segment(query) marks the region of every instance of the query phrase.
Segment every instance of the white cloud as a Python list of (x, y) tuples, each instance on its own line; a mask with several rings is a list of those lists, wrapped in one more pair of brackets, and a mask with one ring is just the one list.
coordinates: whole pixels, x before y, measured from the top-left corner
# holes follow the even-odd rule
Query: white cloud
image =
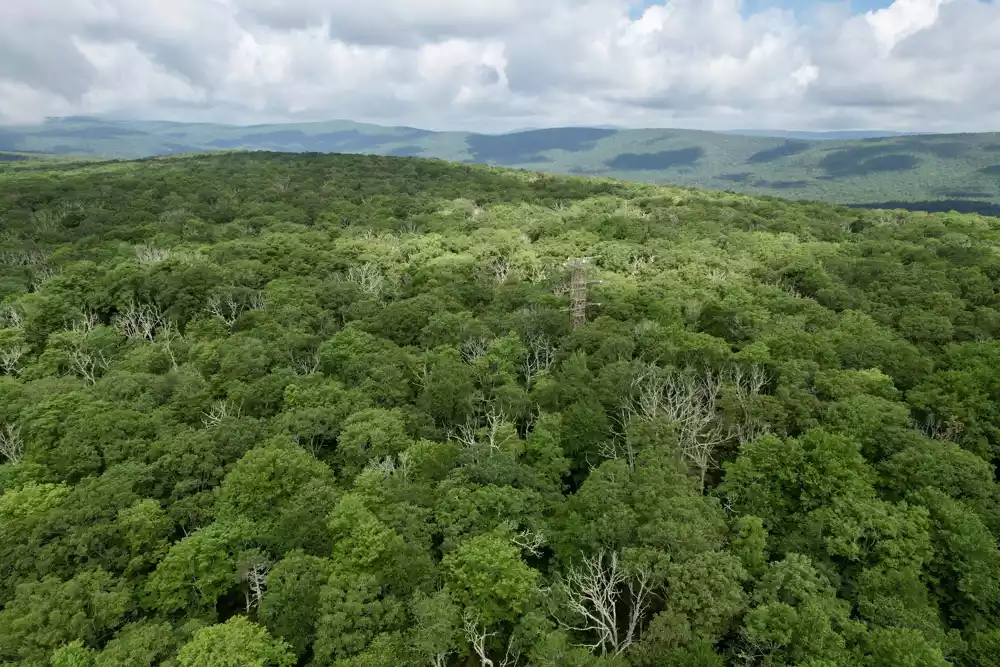
[(840, 3), (823, 4), (806, 19), (775, 9), (748, 16), (740, 0), (665, 0), (636, 14), (631, 0), (134, 0), (12, 0), (0, 3), (0, 122), (28, 122), (52, 115), (108, 113), (148, 117), (240, 122), (341, 118), (444, 128), (504, 129), (523, 125), (606, 124), (705, 127), (863, 127), (954, 130), (995, 129), (1000, 118), (1000, 3), (986, 0), (897, 0), (885, 9), (851, 17)]

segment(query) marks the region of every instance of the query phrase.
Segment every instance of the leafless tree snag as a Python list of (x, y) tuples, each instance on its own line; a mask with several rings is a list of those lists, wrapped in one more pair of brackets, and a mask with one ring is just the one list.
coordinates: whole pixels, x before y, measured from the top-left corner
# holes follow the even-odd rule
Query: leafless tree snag
[(99, 324), (99, 319), (96, 313), (92, 311), (88, 311), (83, 313), (81, 317), (75, 320), (70, 323), (70, 330), (82, 337), (89, 335)]
[(23, 327), (23, 318), (21, 313), (13, 304), (7, 303), (3, 303), (0, 307), (0, 325), (10, 329), (21, 330)]
[(543, 533), (534, 531), (529, 529), (525, 529), (512, 536), (511, 543), (515, 546), (535, 557), (541, 556), (541, 549), (546, 543), (546, 539)]
[(259, 292), (255, 292), (239, 297), (231, 290), (224, 295), (214, 295), (209, 298), (206, 309), (209, 313), (221, 319), (230, 330), (246, 310), (264, 309), (266, 304), (263, 294)]
[(270, 562), (264, 555), (258, 552), (251, 552), (240, 568), (240, 579), (248, 585), (244, 592), (247, 612), (259, 607), (267, 587), (267, 576), (270, 569)]
[[(486, 641), (497, 633), (488, 633), (485, 627), (480, 627), (478, 620), (467, 611), (463, 619), (463, 629), (467, 640), (472, 646), (474, 652), (479, 660), (481, 667), (495, 667), (495, 663), (487, 656)], [(499, 661), (499, 667), (516, 667), (520, 660), (520, 649), (516, 647), (513, 637), (508, 641), (504, 657)]]
[(956, 417), (952, 416), (946, 420), (942, 420), (934, 414), (928, 414), (922, 423), (914, 421), (914, 427), (921, 431), (929, 438), (937, 440), (954, 441), (959, 437), (964, 430), (964, 424)]
[(737, 366), (730, 369), (723, 374), (722, 379), (737, 401), (741, 412), (740, 419), (732, 426), (732, 434), (741, 445), (748, 443), (766, 434), (770, 431), (769, 425), (762, 421), (755, 412), (753, 402), (754, 397), (762, 394), (770, 379), (765, 369), (761, 366), (754, 364), (748, 370), (741, 366)]
[(385, 286), (385, 278), (381, 268), (377, 265), (367, 261), (366, 263), (359, 266), (350, 267), (346, 275), (346, 281), (358, 284), (362, 291), (376, 299), (380, 299), (383, 293)]
[[(698, 476), (700, 487), (704, 491), (707, 474), (715, 464), (714, 453), (721, 444), (735, 438), (742, 444), (768, 432), (768, 426), (753, 413), (752, 398), (762, 392), (769, 380), (763, 367), (754, 366), (749, 369), (733, 368), (721, 373), (687, 371), (666, 373), (654, 366), (648, 366), (632, 380), (632, 396), (626, 400), (621, 410), (619, 438), (603, 447), (602, 454), (610, 458), (627, 458), (633, 467), (635, 454), (629, 447), (625, 435), (632, 420), (636, 419), (648, 421), (662, 419), (672, 424), (676, 430), (680, 454)], [(739, 420), (728, 428), (724, 425), (717, 406), (723, 386), (732, 391), (742, 412)]]
[(472, 645), (474, 651), (478, 657), (482, 667), (494, 667), (494, 662), (487, 657), (485, 646), (486, 640), (496, 633), (487, 633), (485, 628), (480, 627), (477, 619), (467, 612), (464, 617), (464, 621), (463, 628), (467, 639)]
[(222, 421), (231, 416), (238, 417), (240, 412), (239, 407), (234, 407), (226, 400), (217, 400), (209, 410), (208, 412), (204, 413), (203, 421), (203, 425), (207, 428), (219, 425)]
[(487, 265), (492, 275), (494, 282), (499, 285), (504, 283), (514, 274), (515, 270), (513, 262), (510, 256), (506, 254), (500, 254), (489, 258)]
[[(561, 586), (566, 597), (569, 610), (573, 615), (581, 619), (581, 624), (575, 626), (562, 623), (567, 629), (592, 635), (597, 638), (593, 643), (581, 645), (593, 650), (600, 650), (601, 655), (622, 653), (638, 639), (640, 625), (649, 606), (652, 589), (651, 577), (644, 569), (630, 574), (623, 568), (617, 553), (603, 551), (585, 559), (580, 567), (571, 567)], [(623, 618), (619, 618), (619, 610), (624, 612)]]
[(461, 345), (461, 351), (463, 359), (466, 363), (472, 363), (487, 352), (492, 341), (484, 337), (475, 337), (467, 340)]
[(0, 366), (5, 374), (12, 375), (16, 375), (20, 370), (20, 360), (27, 351), (25, 347), (14, 345), (0, 348)]
[(74, 372), (85, 380), (90, 384), (95, 384), (101, 373), (109, 367), (110, 363), (101, 350), (87, 350), (80, 345), (70, 351), (69, 355), (70, 365)]
[(529, 391), (535, 379), (549, 371), (555, 362), (555, 347), (546, 335), (536, 333), (528, 336), (527, 343), (527, 355), (522, 367), (525, 378), (525, 389)]
[(23, 441), (21, 437), (19, 427), (12, 425), (8, 423), (4, 423), (0, 428), (0, 453), (9, 463), (16, 464), (22, 460), (24, 449)]
[(167, 325), (166, 318), (157, 306), (144, 303), (138, 303), (134, 300), (130, 299), (125, 308), (116, 315), (115, 325), (124, 337), (131, 340), (144, 340), (153, 341), (156, 337), (157, 332)]
[(171, 249), (161, 248), (146, 244), (134, 245), (133, 250), (137, 263), (144, 265), (149, 265), (169, 258), (173, 255)]

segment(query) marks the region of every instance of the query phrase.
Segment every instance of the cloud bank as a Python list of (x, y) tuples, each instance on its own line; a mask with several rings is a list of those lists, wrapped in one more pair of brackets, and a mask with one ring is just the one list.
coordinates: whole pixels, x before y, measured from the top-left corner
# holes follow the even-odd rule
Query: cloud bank
[(774, 8), (750, 13), (740, 0), (669, 0), (640, 6), (625, 0), (16, 0), (0, 3), (0, 123), (31, 123), (48, 116), (107, 114), (122, 117), (248, 123), (340, 118), (441, 129), (504, 130), (528, 126), (599, 124), (722, 128), (879, 129), (963, 131), (1000, 130), (1000, 2), (981, 0), (897, 0), (885, 9), (852, 16), (847, 2), (822, 3), (801, 14)]

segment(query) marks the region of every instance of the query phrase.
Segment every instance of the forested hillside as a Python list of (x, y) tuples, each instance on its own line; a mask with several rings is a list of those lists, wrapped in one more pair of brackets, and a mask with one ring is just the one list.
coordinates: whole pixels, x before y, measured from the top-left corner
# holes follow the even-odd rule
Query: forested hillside
[[(1000, 497), (993, 475), (1000, 451), (1000, 220), (975, 216), (874, 211), (408, 158), (236, 153), (5, 170), (0, 181), (0, 663), (25, 667), (427, 666), (432, 667), (898, 667), (983, 666), (1000, 664)], [(574, 327), (569, 306), (587, 290), (586, 322)]]
[(791, 132), (783, 136), (756, 136), (677, 129), (623, 129), (584, 127), (553, 127), (496, 135), (467, 132), (437, 132), (409, 127), (392, 127), (343, 121), (245, 126), (151, 121), (113, 121), (83, 118), (52, 119), (39, 126), (0, 127), (0, 149), (126, 158), (233, 149), (293, 152), (330, 152), (437, 158), (460, 162), (514, 167), (552, 173), (587, 175), (824, 201), (840, 204), (875, 204), (888, 209), (890, 201), (909, 209), (1000, 214), (1000, 133), (952, 134), (852, 138), (851, 133), (811, 135)]

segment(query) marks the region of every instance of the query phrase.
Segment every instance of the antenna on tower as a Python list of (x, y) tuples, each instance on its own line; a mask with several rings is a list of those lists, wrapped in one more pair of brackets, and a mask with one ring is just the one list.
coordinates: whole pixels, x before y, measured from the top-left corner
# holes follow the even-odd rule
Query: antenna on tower
[(597, 305), (588, 303), (588, 285), (601, 281), (587, 281), (587, 271), (591, 263), (591, 257), (573, 258), (566, 261), (571, 270), (570, 293), (570, 307), (572, 326), (577, 327), (586, 323), (588, 305)]

